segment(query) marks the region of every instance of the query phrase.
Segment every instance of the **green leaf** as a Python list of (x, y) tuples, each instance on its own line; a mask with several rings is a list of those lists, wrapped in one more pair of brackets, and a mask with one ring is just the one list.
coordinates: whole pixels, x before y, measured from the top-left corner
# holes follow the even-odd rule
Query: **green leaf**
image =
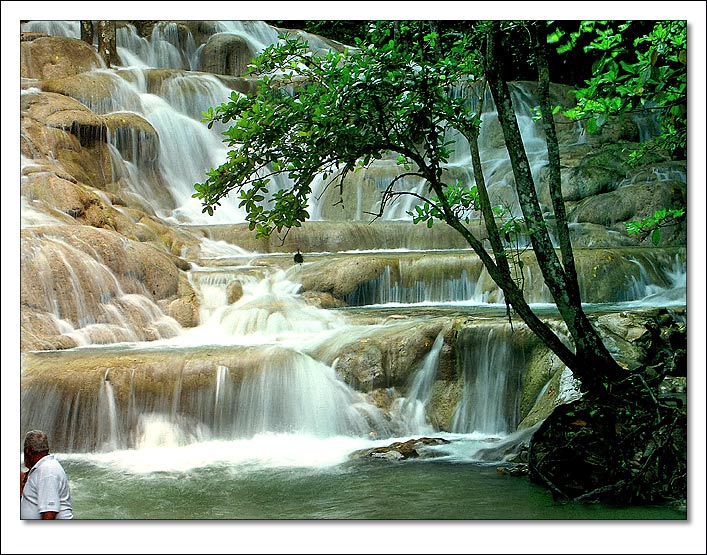
[(651, 234), (651, 240), (654, 246), (658, 246), (660, 242), (661, 238), (661, 235), (660, 228), (656, 228)]

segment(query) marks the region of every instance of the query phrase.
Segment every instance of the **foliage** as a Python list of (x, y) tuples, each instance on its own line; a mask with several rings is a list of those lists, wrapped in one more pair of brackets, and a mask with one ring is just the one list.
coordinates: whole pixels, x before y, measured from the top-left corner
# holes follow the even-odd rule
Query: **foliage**
[[(299, 38), (285, 38), (281, 44), (268, 47), (253, 63), (252, 72), (263, 76), (258, 94), (246, 96), (233, 92), (228, 102), (204, 112), (204, 120), (211, 126), (217, 121), (233, 124), (223, 135), (230, 149), (227, 161), (218, 168), (210, 170), (206, 181), (195, 185), (195, 197), (202, 199), (203, 211), (213, 214), (221, 199), (232, 190), (238, 193), (241, 206), (247, 210), (250, 228), (261, 236), (297, 225), (308, 217), (308, 201), (314, 176), (320, 173), (330, 186), (342, 187), (345, 176), (366, 166), (372, 161), (394, 153), (402, 166), (408, 168), (404, 174), (425, 177), (439, 176), (451, 153), (451, 143), (445, 140), (445, 132), (451, 126), (467, 128), (478, 124), (478, 117), (466, 107), (464, 99), (453, 99), (446, 94), (447, 89), (460, 80), (468, 80), (473, 61), (463, 52), (468, 43), (462, 38), (443, 58), (435, 59), (436, 33), (427, 31), (414, 49), (398, 48), (389, 26), (372, 27), (372, 38), (382, 46), (364, 45), (359, 39), (357, 47), (319, 57), (308, 50), (306, 41)], [(446, 204), (466, 201), (453, 196), (460, 190), (452, 185), (449, 198), (441, 199)], [(399, 194), (392, 184), (385, 192), (383, 205)], [(413, 22), (398, 29), (403, 33), (410, 31), (409, 27), (422, 24)], [(278, 190), (278, 181), (285, 177), (291, 180)], [(420, 57), (431, 62), (420, 65)]]
[(652, 243), (656, 246), (660, 243), (661, 237), (661, 228), (675, 223), (682, 220), (685, 215), (685, 209), (664, 209), (656, 210), (653, 215), (639, 221), (629, 222), (626, 223), (627, 232), (632, 235), (636, 235), (642, 239), (650, 235)]
[[(583, 121), (587, 132), (596, 133), (613, 116), (626, 113), (657, 115), (661, 134), (644, 143), (630, 155), (633, 162), (638, 163), (648, 150), (666, 151), (673, 159), (685, 159), (687, 146), (687, 22), (683, 20), (656, 21), (649, 32), (637, 36), (631, 41), (626, 40), (633, 28), (645, 22), (581, 21), (576, 31), (567, 33), (558, 28), (551, 36), (552, 43), (557, 44), (558, 53), (574, 52), (579, 37), (594, 37), (584, 48), (585, 52), (598, 52), (600, 57), (592, 65), (592, 77), (574, 91), (577, 101), (576, 106), (563, 113), (570, 118)], [(650, 234), (653, 244), (658, 245), (661, 236), (660, 227), (670, 224), (685, 215), (685, 209), (679, 207), (658, 210), (650, 217), (638, 222), (626, 222), (627, 233), (644, 237)]]
[(684, 159), (686, 146), (687, 118), (687, 23), (683, 20), (656, 22), (649, 33), (638, 37), (628, 44), (624, 36), (635, 22), (589, 21), (580, 21), (578, 30), (567, 35), (559, 31), (554, 32), (551, 40), (558, 45), (558, 52), (571, 52), (580, 36), (594, 36), (593, 40), (584, 47), (585, 51), (596, 51), (601, 55), (592, 68), (592, 77), (586, 81), (585, 86), (576, 88), (577, 105), (564, 113), (571, 118), (583, 120), (588, 133), (595, 132), (608, 121), (609, 116), (625, 113), (656, 112), (661, 125), (661, 135), (645, 147), (662, 149), (675, 158)]

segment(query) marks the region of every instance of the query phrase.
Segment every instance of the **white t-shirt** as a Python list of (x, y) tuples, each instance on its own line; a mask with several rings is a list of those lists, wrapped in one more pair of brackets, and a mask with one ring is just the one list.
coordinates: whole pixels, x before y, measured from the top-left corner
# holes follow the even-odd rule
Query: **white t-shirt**
[(39, 460), (30, 471), (21, 498), (21, 508), (20, 515), (21, 519), (41, 519), (41, 513), (49, 511), (58, 512), (56, 519), (73, 519), (70, 490), (67, 477), (63, 468), (53, 455), (46, 455)]

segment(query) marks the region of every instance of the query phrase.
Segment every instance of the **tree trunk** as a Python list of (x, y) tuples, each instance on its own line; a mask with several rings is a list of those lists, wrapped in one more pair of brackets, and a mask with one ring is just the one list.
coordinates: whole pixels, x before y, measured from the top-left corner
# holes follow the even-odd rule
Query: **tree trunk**
[(559, 243), (563, 264), (567, 278), (568, 293), (575, 303), (580, 297), (572, 246), (570, 239), (564, 202), (561, 191), (561, 178), (559, 146), (549, 97), (549, 89), (550, 81), (547, 54), (547, 30), (545, 22), (536, 22), (535, 27), (536, 43), (535, 47), (536, 61), (538, 68), (538, 94), (542, 118), (543, 129), (545, 133), (549, 164), (548, 169), (549, 181), (549, 189), (556, 220), (556, 233)]
[[(570, 246), (568, 232), (564, 237), (563, 255), (570, 263), (563, 267), (555, 251), (539, 202), (529, 163), (526, 155), (507, 84), (503, 78), (500, 58), (497, 54), (499, 47), (498, 23), (494, 23), (493, 28), (489, 36), (486, 64), (486, 74), (495, 102), (499, 120), (502, 128), (514, 176), (519, 203), (528, 228), (533, 249), (545, 282), (553, 298), (575, 344), (575, 364), (568, 366), (588, 390), (600, 395), (604, 393), (606, 388), (603, 384), (611, 384), (624, 377), (622, 370), (605, 347), (601, 338), (591, 324), (582, 308), (578, 290), (576, 273)], [(552, 183), (553, 207), (560, 210), (555, 215), (558, 227), (566, 227), (567, 223), (559, 183), (559, 151), (555, 134), (551, 132), (547, 139), (555, 144), (550, 149), (551, 176), (556, 180)], [(545, 123), (555, 129), (551, 119)]]
[(115, 21), (101, 20), (98, 24), (98, 52), (108, 67), (118, 65), (119, 61), (116, 46), (116, 26)]
[(94, 41), (94, 33), (93, 22), (90, 20), (80, 20), (81, 30), (81, 40), (92, 46)]

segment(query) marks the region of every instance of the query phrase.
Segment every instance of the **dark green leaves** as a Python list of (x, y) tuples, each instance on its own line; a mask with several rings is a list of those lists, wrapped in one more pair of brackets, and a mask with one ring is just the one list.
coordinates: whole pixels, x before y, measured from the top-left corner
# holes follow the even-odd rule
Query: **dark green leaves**
[(634, 22), (624, 22), (588, 21), (580, 22), (578, 31), (565, 36), (559, 30), (551, 35), (560, 53), (571, 51), (581, 39), (592, 38), (584, 50), (597, 53), (598, 57), (593, 66), (593, 76), (574, 92), (577, 99), (576, 107), (563, 113), (568, 117), (583, 121), (587, 131), (593, 133), (600, 129), (608, 117), (624, 112), (652, 112), (659, 117), (662, 134), (642, 149), (663, 149), (675, 158), (680, 159), (686, 155), (687, 125), (687, 68), (686, 64), (687, 36), (686, 21), (658, 21), (648, 33), (641, 35), (631, 43), (625, 39), (635, 27)]
[[(398, 22), (379, 22), (370, 28), (370, 42), (360, 42), (359, 48), (317, 56), (310, 51), (306, 42), (296, 37), (283, 37), (279, 44), (269, 46), (252, 62), (250, 72), (261, 79), (257, 92), (247, 95), (232, 93), (226, 103), (203, 112), (204, 121), (210, 126), (217, 122), (233, 124), (224, 133), (224, 140), (230, 149), (226, 163), (207, 173), (207, 181), (195, 185), (194, 196), (202, 201), (205, 212), (212, 214), (222, 198), (234, 191), (252, 229), (261, 235), (297, 225), (309, 217), (307, 206), (312, 181), (317, 175), (341, 185), (347, 173), (365, 167), (390, 153), (407, 172), (436, 179), (455, 145), (445, 139), (446, 128), (463, 125), (467, 129), (479, 125), (478, 117), (461, 102), (447, 95), (449, 84), (467, 80), (472, 50), (469, 42), (461, 38), (443, 58), (437, 55), (439, 35), (427, 22)], [(469, 210), (474, 200), (459, 190), (448, 201), (461, 210)], [(386, 192), (388, 200), (394, 192), (390, 188)]]
[(629, 235), (636, 235), (641, 240), (650, 235), (653, 246), (658, 246), (661, 240), (661, 228), (671, 225), (683, 220), (686, 214), (686, 210), (681, 208), (673, 208), (669, 209), (666, 208), (655, 211), (653, 215), (638, 221), (626, 222), (625, 226)]

